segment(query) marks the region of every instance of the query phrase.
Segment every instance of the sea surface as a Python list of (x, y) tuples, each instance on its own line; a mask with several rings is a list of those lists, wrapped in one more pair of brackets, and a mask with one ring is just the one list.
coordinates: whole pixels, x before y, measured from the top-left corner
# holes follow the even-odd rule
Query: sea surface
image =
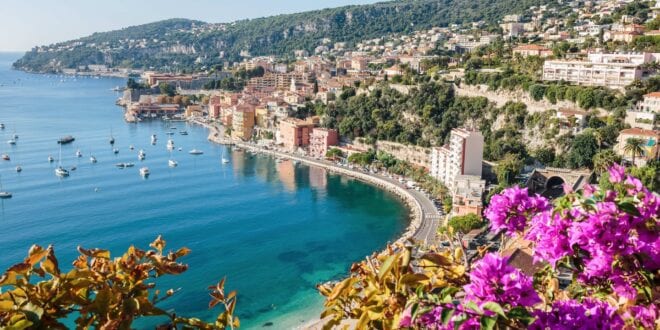
[[(238, 291), (237, 313), (244, 329), (263, 328), (269, 321), (272, 329), (290, 328), (318, 317), (324, 300), (315, 290), (315, 284), (345, 276), (350, 265), (395, 240), (407, 225), (408, 211), (393, 195), (358, 181), (287, 161), (278, 163), (271, 157), (234, 151), (208, 142), (206, 129), (181, 122), (146, 121), (136, 125), (123, 122), (122, 109), (113, 104), (119, 95), (111, 89), (125, 84), (125, 79), (72, 77), (32, 74), (11, 70), (9, 65), (21, 54), (0, 52), (0, 121), (6, 125), (0, 133), (0, 153), (9, 153), (11, 161), (0, 161), (0, 175), (3, 189), (14, 193), (13, 198), (0, 201), (0, 270), (23, 260), (31, 244), (54, 245), (62, 269), (67, 271), (77, 254), (76, 246), (106, 248), (116, 257), (132, 244), (145, 249), (160, 233), (170, 249), (189, 247), (193, 252), (181, 260), (190, 266), (184, 274), (158, 280), (159, 289), (180, 289), (174, 296), (162, 303), (161, 308), (176, 310), (176, 314), (213, 320), (220, 310), (208, 310), (207, 287), (227, 276), (226, 289)], [(62, 147), (62, 166), (76, 168), (68, 178), (57, 178), (54, 173), (60, 150), (56, 140), (63, 135), (73, 135), (76, 141)], [(174, 132), (175, 151), (170, 155), (165, 147), (168, 131)], [(134, 162), (135, 168), (119, 169), (113, 165), (119, 162)], [(115, 156), (108, 141), (112, 133), (120, 152)], [(151, 175), (145, 180), (139, 174), (139, 167), (150, 167)], [(155, 320), (136, 323), (136, 328), (153, 328)], [(14, 133), (20, 137), (14, 147), (6, 143)], [(139, 148), (147, 152), (144, 162), (136, 159)], [(194, 156), (187, 153), (194, 148), (204, 150), (204, 155)], [(167, 167), (170, 156), (179, 162), (178, 168)], [(149, 144), (152, 133), (159, 137), (156, 145)], [(99, 162), (91, 165), (88, 157), (93, 154)], [(222, 155), (231, 160), (229, 164), (221, 164)], [(52, 164), (46, 160), (50, 154), (56, 159)], [(79, 158), (74, 153), (79, 149), (84, 156)], [(16, 173), (17, 164), (24, 170)], [(180, 135), (185, 129), (190, 135)]]

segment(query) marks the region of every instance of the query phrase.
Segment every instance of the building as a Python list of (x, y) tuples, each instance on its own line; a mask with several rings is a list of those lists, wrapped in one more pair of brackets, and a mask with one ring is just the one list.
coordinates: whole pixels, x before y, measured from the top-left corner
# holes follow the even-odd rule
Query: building
[(281, 142), (286, 149), (293, 151), (300, 147), (305, 147), (309, 145), (310, 141), (310, 134), (314, 126), (314, 122), (293, 118), (286, 118), (279, 123), (279, 142)]
[(188, 105), (185, 110), (185, 116), (188, 117), (202, 117), (203, 115), (203, 109), (201, 105), (196, 105), (192, 104), (194, 105)]
[(626, 123), (633, 127), (650, 130), (655, 129), (656, 122), (656, 118), (660, 112), (660, 92), (654, 92), (644, 95), (643, 101), (641, 101), (634, 107), (626, 112)]
[(458, 216), (470, 214), (474, 214), (481, 216), (483, 209), (483, 195), (486, 183), (480, 176), (468, 175), (458, 175), (455, 179), (452, 191), (452, 216)]
[(542, 46), (531, 44), (524, 44), (526, 45), (521, 45), (513, 49), (513, 55), (519, 55), (523, 57), (533, 56), (544, 57), (548, 57), (553, 55), (552, 50)]
[(660, 132), (653, 130), (649, 130), (637, 128), (631, 128), (629, 129), (625, 129), (620, 131), (614, 150), (618, 155), (622, 156), (624, 160), (632, 162), (632, 155), (628, 152), (625, 151), (625, 145), (627, 140), (633, 138), (640, 139), (642, 142), (643, 155), (635, 155), (635, 165), (645, 165), (648, 160), (658, 159), (658, 141), (660, 137)]
[(310, 137), (309, 156), (319, 158), (324, 158), (330, 146), (334, 146), (338, 144), (338, 135), (337, 131), (333, 129), (319, 128), (313, 128)]
[(243, 104), (237, 105), (233, 112), (232, 121), (232, 132), (231, 137), (239, 139), (246, 141), (251, 139), (255, 123), (255, 107), (249, 104)]
[(561, 127), (571, 129), (575, 133), (579, 132), (586, 127), (587, 123), (587, 117), (588, 113), (582, 110), (565, 108), (562, 108), (557, 111), (556, 116), (559, 119)]
[(451, 131), (449, 145), (437, 148), (433, 148), (431, 154), (431, 175), (445, 184), (449, 189), (453, 187), (455, 178), (459, 175), (471, 175), (481, 177), (482, 171), (482, 167), (484, 140), (483, 135), (478, 131), (472, 131), (458, 128)]
[(588, 59), (584, 61), (574, 60), (551, 60), (545, 61), (543, 71), (543, 80), (548, 81), (565, 81), (580, 85), (595, 86), (603, 86), (611, 88), (622, 89), (636, 80), (640, 80), (648, 77), (648, 72), (643, 68), (644, 64), (650, 63), (657, 60), (660, 54), (647, 53), (625, 54), (615, 54), (593, 53), (588, 55)]

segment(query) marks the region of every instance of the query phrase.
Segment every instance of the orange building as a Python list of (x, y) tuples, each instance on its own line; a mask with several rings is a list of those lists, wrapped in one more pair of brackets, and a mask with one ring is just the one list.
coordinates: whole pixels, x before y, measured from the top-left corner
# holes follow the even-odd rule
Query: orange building
[(313, 128), (310, 137), (310, 141), (309, 154), (311, 157), (324, 158), (330, 146), (334, 146), (338, 144), (338, 135), (337, 131), (333, 129), (317, 128)]
[(251, 139), (253, 131), (255, 124), (255, 107), (249, 104), (239, 104), (233, 112), (232, 125), (232, 137), (235, 138), (241, 139), (246, 141)]

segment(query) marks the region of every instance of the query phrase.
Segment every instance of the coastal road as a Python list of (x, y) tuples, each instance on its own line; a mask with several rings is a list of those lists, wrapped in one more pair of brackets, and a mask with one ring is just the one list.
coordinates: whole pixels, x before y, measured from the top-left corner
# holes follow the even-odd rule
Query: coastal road
[(409, 189), (403, 184), (397, 180), (383, 175), (366, 172), (356, 169), (351, 169), (326, 160), (321, 160), (317, 159), (272, 149), (264, 149), (263, 147), (250, 143), (231, 141), (219, 136), (220, 128), (213, 125), (195, 120), (192, 121), (210, 129), (209, 140), (223, 144), (234, 144), (243, 148), (256, 150), (284, 158), (291, 159), (297, 159), (310, 165), (333, 170), (338, 172), (345, 171), (349, 171), (356, 174), (365, 175), (378, 180), (386, 182), (399, 188), (414, 198), (421, 208), (420, 223), (411, 237), (416, 241), (423, 242), (429, 245), (437, 243), (436, 235), (438, 226), (444, 216), (427, 196), (422, 192), (413, 189)]

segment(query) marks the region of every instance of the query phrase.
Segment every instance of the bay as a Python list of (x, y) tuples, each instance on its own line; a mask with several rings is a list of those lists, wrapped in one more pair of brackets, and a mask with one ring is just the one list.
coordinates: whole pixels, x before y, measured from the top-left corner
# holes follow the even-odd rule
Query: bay
[[(132, 244), (144, 249), (160, 233), (172, 250), (186, 245), (193, 252), (182, 260), (191, 267), (181, 275), (159, 280), (159, 288), (180, 288), (177, 294), (162, 304), (163, 308), (176, 310), (178, 314), (212, 320), (219, 310), (207, 310), (208, 298), (206, 287), (227, 276), (227, 289), (239, 291), (237, 313), (245, 329), (260, 328), (269, 321), (275, 329), (291, 328), (318, 316), (324, 299), (315, 291), (315, 284), (345, 276), (350, 265), (393, 241), (407, 226), (408, 210), (393, 195), (358, 181), (327, 173), (323, 170), (285, 162), (277, 163), (273, 158), (238, 152), (208, 142), (206, 129), (181, 122), (173, 123), (174, 131), (163, 121), (149, 121), (130, 125), (123, 121), (121, 108), (114, 106), (118, 94), (110, 89), (126, 84), (124, 79), (30, 74), (9, 69), (19, 53), (0, 53), (0, 120), (6, 127), (0, 133), (0, 153), (8, 153), (12, 160), (0, 162), (0, 173), (4, 190), (14, 193), (13, 199), (0, 200), (0, 270), (24, 259), (31, 244), (54, 245), (62, 268), (68, 269), (77, 255), (76, 246), (108, 248), (116, 257)], [(57, 162), (48, 163), (47, 156), (59, 157), (58, 137), (71, 134), (76, 142), (62, 147), (62, 162), (65, 167), (76, 167), (69, 178), (59, 179), (53, 172)], [(168, 131), (172, 131), (177, 150), (170, 156), (165, 145)], [(140, 177), (137, 169), (147, 165), (152, 173), (147, 180)], [(119, 162), (134, 162), (136, 167), (120, 170), (113, 165)], [(120, 152), (115, 156), (108, 141), (111, 131)], [(15, 147), (5, 143), (14, 133), (20, 137)], [(186, 152), (194, 148), (204, 150), (203, 156), (193, 156)], [(137, 328), (152, 328), (154, 321), (136, 323)], [(147, 155), (144, 161), (137, 160), (138, 149), (144, 149)], [(170, 157), (178, 161), (179, 167), (169, 168), (167, 162)], [(231, 160), (229, 164), (220, 164), (222, 152)], [(149, 144), (151, 133), (159, 137), (156, 145)], [(88, 162), (91, 153), (99, 160), (95, 165)], [(24, 169), (20, 174), (14, 170), (18, 164)], [(84, 154), (79, 159), (74, 153), (79, 149)], [(188, 130), (189, 136), (179, 135), (180, 130)]]

